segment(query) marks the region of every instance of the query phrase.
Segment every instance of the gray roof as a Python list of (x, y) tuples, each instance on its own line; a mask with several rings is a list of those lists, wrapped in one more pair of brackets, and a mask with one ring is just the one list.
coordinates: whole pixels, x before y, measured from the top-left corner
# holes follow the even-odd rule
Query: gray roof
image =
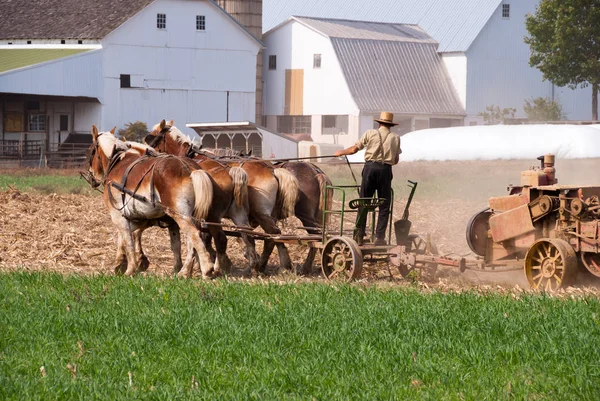
[(377, 112), (384, 110), (400, 113), (466, 115), (465, 111), (452, 84), (441, 59), (436, 50), (436, 44), (393, 41), (380, 41), (339, 38), (332, 38), (331, 41), (339, 61), (350, 91), (359, 109), (364, 112)]
[(423, 43), (432, 43), (437, 44), (437, 42), (418, 26), (409, 24), (400, 24), (360, 21), (303, 17), (293, 16), (294, 19), (331, 38), (346, 38), (372, 40), (378, 40), (399, 41)]
[(490, 18), (493, 12), (498, 9), (502, 0), (337, 0), (263, 0), (263, 31), (267, 32), (293, 15), (300, 15), (312, 17), (373, 21), (378, 22), (417, 24), (433, 37), (440, 45), (438, 51), (443, 52), (462, 52), (467, 50)]
[[(101, 39), (120, 26), (155, 0), (12, 0), (0, 0), (0, 15), (2, 19), (0, 26), (0, 39)], [(252, 34), (213, 0), (198, 0), (208, 2), (221, 11), (237, 25), (262, 46), (262, 42)]]

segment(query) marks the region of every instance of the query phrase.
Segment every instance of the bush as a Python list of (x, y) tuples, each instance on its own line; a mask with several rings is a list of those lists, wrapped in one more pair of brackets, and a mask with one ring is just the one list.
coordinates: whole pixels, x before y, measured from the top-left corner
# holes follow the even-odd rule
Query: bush
[(500, 107), (496, 105), (491, 105), (486, 107), (486, 111), (476, 114), (484, 118), (485, 125), (495, 125), (504, 123), (506, 119), (510, 118), (514, 118), (516, 112), (516, 108), (506, 108), (500, 109)]
[(130, 122), (126, 124), (124, 129), (120, 129), (117, 133), (118, 136), (124, 140), (131, 141), (142, 142), (144, 138), (149, 132), (146, 123), (139, 121), (132, 123)]
[(538, 98), (525, 99), (524, 111), (530, 121), (553, 121), (562, 120), (566, 117), (561, 104), (557, 101), (549, 98), (538, 97)]

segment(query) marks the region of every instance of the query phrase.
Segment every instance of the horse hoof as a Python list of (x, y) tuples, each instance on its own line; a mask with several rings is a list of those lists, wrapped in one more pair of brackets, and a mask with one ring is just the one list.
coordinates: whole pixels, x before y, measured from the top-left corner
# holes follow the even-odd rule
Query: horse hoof
[(192, 277), (192, 273), (184, 270), (182, 270), (178, 272), (177, 275), (178, 278), (190, 278)]
[(147, 255), (142, 255), (142, 257), (140, 263), (140, 271), (144, 272), (145, 271), (149, 268), (150, 262), (149, 264), (149, 259), (145, 256)]

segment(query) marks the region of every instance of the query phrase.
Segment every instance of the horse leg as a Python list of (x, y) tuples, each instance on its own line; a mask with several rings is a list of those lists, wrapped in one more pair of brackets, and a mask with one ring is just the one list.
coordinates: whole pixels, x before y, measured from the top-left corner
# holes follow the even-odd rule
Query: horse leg
[(227, 254), (227, 239), (224, 233), (220, 227), (211, 226), (210, 230), (215, 241), (216, 253), (216, 261), (214, 267), (214, 271), (215, 275), (220, 275), (224, 272), (229, 273), (231, 269), (231, 262)]
[[(258, 269), (259, 261), (258, 255), (256, 251), (254, 239), (246, 233), (241, 233), (241, 239), (245, 247), (245, 251), (244, 256), (249, 261), (249, 266), (245, 269), (244, 274), (247, 275), (256, 269)], [(242, 226), (250, 226), (247, 212), (243, 211), (237, 211), (233, 213), (230, 213), (230, 217), (235, 225)]]
[[(297, 273), (301, 275), (308, 275), (312, 273), (313, 265), (317, 250), (313, 247), (309, 247), (308, 254), (303, 265), (298, 269), (297, 268)], [(296, 215), (305, 227), (315, 227), (306, 229), (308, 234), (320, 234), (319, 227), (322, 225), (314, 219), (298, 213)]]
[(120, 233), (117, 233), (117, 254), (115, 258), (115, 262), (114, 273), (118, 275), (124, 274), (127, 268), (127, 255), (126, 255), (122, 237)]
[(134, 247), (136, 254), (138, 254), (140, 258), (140, 263), (139, 270), (143, 272), (147, 270), (149, 266), (149, 260), (143, 252), (142, 247), (142, 233), (149, 225), (140, 226), (140, 227), (132, 233), (133, 238), (134, 242)]
[(121, 247), (124, 248), (127, 258), (127, 268), (124, 274), (127, 275), (133, 275), (138, 271), (139, 261), (135, 249), (135, 244), (133, 238), (132, 231), (135, 231), (137, 228), (136, 224), (128, 220), (120, 214), (120, 212), (116, 210), (111, 210), (111, 219), (115, 225), (120, 235), (121, 241)]
[(179, 227), (175, 224), (171, 224), (168, 228), (170, 238), (171, 250), (172, 250), (174, 259), (173, 272), (175, 274), (179, 272), (183, 266), (181, 254), (181, 240)]
[[(267, 234), (281, 234), (281, 230), (277, 227), (275, 218), (268, 215), (263, 214), (257, 217), (260, 225)], [(275, 245), (275, 242), (271, 240), (265, 240), (263, 251), (260, 258), (258, 270), (262, 272), (264, 270)], [(291, 271), (291, 260), (285, 244), (277, 243), (276, 245), (278, 249), (280, 262), (280, 266)]]
[[(203, 278), (210, 278), (214, 265), (210, 258), (210, 256), (200, 236), (198, 228), (187, 219), (184, 218), (177, 215), (176, 215), (170, 217), (174, 218), (181, 230), (187, 236), (188, 244), (191, 244), (198, 255), (201, 270)], [(188, 257), (182, 269), (178, 274), (179, 276), (191, 278), (193, 270), (193, 255), (190, 259), (190, 254), (194, 254), (192, 252), (188, 252)]]

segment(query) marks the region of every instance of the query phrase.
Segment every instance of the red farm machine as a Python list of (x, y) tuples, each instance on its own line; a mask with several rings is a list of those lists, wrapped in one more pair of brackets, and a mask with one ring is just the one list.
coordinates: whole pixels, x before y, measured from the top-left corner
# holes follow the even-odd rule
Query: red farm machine
[(483, 259), (482, 267), (522, 265), (531, 288), (550, 291), (565, 287), (573, 283), (580, 267), (584, 268), (594, 275), (600, 277), (599, 233), (600, 229), (600, 186), (558, 185), (554, 164), (555, 159), (554, 155), (549, 154), (538, 158), (542, 166), (521, 172), (521, 186), (510, 186), (508, 195), (489, 199), (489, 207), (473, 216), (467, 225), (466, 238), (469, 246), (474, 253)]

